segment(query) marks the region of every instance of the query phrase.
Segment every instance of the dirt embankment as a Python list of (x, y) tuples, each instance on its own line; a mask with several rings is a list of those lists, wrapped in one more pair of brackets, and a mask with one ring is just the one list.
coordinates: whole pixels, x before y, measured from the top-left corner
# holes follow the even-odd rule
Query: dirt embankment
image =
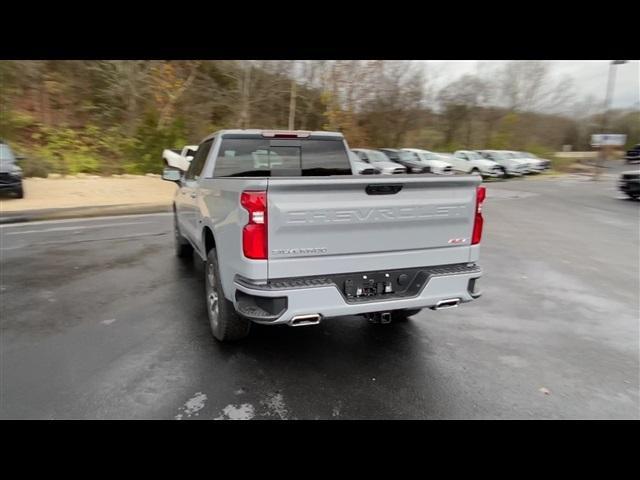
[(138, 176), (129, 175), (120, 177), (97, 177), (89, 176), (82, 178), (28, 178), (24, 180), (24, 199), (17, 199), (5, 194), (0, 199), (0, 210), (3, 214), (33, 210), (57, 208), (91, 207), (117, 205), (140, 205), (163, 204), (170, 206), (177, 187), (173, 182), (164, 181), (157, 176)]

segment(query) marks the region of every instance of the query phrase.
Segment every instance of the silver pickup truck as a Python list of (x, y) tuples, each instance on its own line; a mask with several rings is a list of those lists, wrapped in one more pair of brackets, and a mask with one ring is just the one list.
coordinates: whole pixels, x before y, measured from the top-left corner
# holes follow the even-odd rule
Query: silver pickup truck
[(315, 325), (325, 318), (360, 314), (379, 324), (404, 319), (427, 307), (434, 309), (450, 308), (478, 297), (481, 270), (477, 264), (483, 223), (481, 208), (485, 194), (479, 175), (423, 175), (361, 176), (352, 174), (346, 141), (340, 133), (299, 131), (223, 130), (210, 135), (200, 144), (186, 174), (167, 167), (162, 177), (179, 185), (173, 205), (177, 256), (186, 257), (194, 251), (205, 264), (205, 282), (207, 309), (213, 337), (221, 341), (236, 340), (247, 336), (252, 322), (294, 326)]

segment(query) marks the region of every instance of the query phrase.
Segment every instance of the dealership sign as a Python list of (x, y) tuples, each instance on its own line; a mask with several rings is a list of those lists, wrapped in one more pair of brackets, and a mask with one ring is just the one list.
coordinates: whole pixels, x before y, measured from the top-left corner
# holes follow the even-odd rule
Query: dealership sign
[(591, 136), (591, 145), (595, 147), (602, 146), (622, 146), (626, 144), (626, 135), (620, 134), (595, 134)]

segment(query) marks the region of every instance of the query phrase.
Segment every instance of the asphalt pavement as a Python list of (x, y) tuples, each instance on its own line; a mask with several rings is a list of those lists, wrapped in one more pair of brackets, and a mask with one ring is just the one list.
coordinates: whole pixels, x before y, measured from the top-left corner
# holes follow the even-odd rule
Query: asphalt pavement
[(596, 183), (582, 178), (567, 177), (554, 179), (519, 179), (489, 184), (481, 256), (483, 297), (453, 310), (423, 311), (404, 324), (372, 325), (359, 317), (330, 318), (315, 328), (255, 327), (250, 337), (240, 344), (222, 345), (211, 337), (206, 317), (202, 266), (174, 257), (170, 213), (0, 225), (1, 295), (0, 377), (0, 418), (7, 419), (448, 419), (515, 419), (640, 418), (639, 379), (640, 203), (618, 196), (612, 177)]

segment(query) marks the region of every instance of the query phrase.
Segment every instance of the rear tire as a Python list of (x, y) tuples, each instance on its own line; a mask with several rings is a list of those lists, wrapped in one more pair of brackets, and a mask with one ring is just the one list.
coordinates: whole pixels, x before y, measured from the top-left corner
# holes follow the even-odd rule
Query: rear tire
[(207, 311), (212, 335), (219, 341), (224, 342), (238, 340), (246, 337), (250, 333), (251, 322), (237, 313), (232, 302), (226, 299), (223, 292), (220, 279), (219, 268), (217, 259), (216, 250), (212, 248), (207, 255), (207, 260), (205, 266), (205, 284)]
[(189, 241), (185, 239), (182, 235), (180, 231), (179, 226), (177, 219), (176, 213), (174, 211), (174, 227), (175, 247), (175, 251), (176, 255), (180, 258), (190, 258), (193, 253), (193, 248)]
[(24, 198), (24, 192), (23, 187), (21, 184), (20, 186), (17, 190), (16, 188), (15, 194), (16, 198)]

